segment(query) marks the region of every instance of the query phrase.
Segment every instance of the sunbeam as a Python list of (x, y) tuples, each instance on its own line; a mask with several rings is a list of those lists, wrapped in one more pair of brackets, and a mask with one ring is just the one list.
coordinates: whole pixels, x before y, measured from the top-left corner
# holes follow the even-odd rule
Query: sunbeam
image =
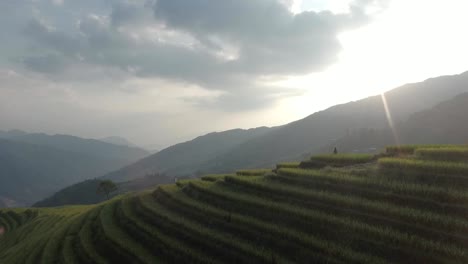
[(386, 98), (385, 93), (381, 93), (381, 96), (385, 112), (388, 123), (394, 138), (395, 144), (395, 145), (400, 146), (400, 142), (398, 134), (395, 126), (393, 120), (390, 109), (389, 108), (388, 103)]

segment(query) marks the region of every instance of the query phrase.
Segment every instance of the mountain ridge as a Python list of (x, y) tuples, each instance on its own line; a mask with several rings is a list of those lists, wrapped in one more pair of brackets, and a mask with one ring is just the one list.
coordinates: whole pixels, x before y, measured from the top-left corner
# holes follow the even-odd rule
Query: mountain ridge
[[(238, 146), (225, 156), (206, 163), (208, 172), (224, 172), (234, 170), (239, 167), (248, 168), (271, 166), (278, 162), (294, 160), (304, 154), (317, 153), (321, 147), (345, 135), (350, 129), (371, 128), (386, 128), (388, 123), (384, 106), (380, 94), (355, 101), (330, 107), (301, 119), (282, 126), (277, 131), (271, 131), (262, 137), (253, 139)], [(386, 92), (385, 96), (394, 122), (404, 121), (412, 114), (432, 107), (461, 93), (468, 92), (468, 71), (459, 75), (445, 76), (428, 79), (424, 82), (407, 84)], [(209, 164), (222, 164), (216, 168)]]
[[(335, 106), (313, 114), (305, 118), (315, 120), (313, 128), (303, 119), (281, 126), (270, 128), (264, 128), (258, 134), (254, 134), (250, 137), (245, 137), (243, 141), (222, 152), (211, 152), (212, 158), (208, 160), (198, 148), (204, 140), (225, 133), (234, 133), (241, 130), (234, 130), (210, 133), (196, 138), (194, 140), (181, 143), (168, 148), (154, 155), (149, 156), (135, 163), (105, 175), (103, 178), (119, 181), (127, 181), (141, 177), (146, 174), (165, 173), (170, 176), (185, 175), (196, 176), (211, 173), (230, 173), (241, 168), (270, 167), (273, 162), (278, 163), (284, 161), (300, 160), (318, 152), (330, 152), (326, 147), (348, 134), (363, 128), (376, 130), (389, 128), (383, 104), (378, 95), (360, 100)], [(462, 76), (464, 86), (457, 86), (443, 96), (439, 95), (444, 92), (446, 87), (440, 83), (436, 85), (432, 84), (433, 93), (425, 93), (424, 89), (428, 84), (410, 84), (387, 92), (388, 97), (392, 99), (392, 94), (400, 93), (397, 98), (409, 93), (404, 93), (404, 88), (416, 86), (416, 91), (411, 89), (413, 96), (422, 92), (426, 98), (417, 102), (419, 105), (413, 108), (424, 108), (420, 111), (428, 111), (445, 100), (449, 101), (461, 91), (468, 92), (468, 72)], [(330, 140), (316, 140), (315, 149), (311, 148), (307, 140), (303, 137), (294, 135), (280, 141), (270, 134), (288, 134), (292, 126), (300, 126), (302, 134), (312, 134), (317, 124), (316, 119), (322, 122), (317, 125), (335, 125), (341, 122), (354, 125), (353, 129), (348, 126), (341, 126), (339, 131), (330, 132), (330, 127), (322, 134), (330, 138)], [(348, 115), (357, 115), (363, 112), (369, 112), (369, 105), (374, 108), (380, 109), (378, 113), (371, 113), (371, 126), (362, 126), (370, 115), (362, 117), (359, 123)], [(155, 156), (159, 163), (164, 163), (172, 157), (176, 157), (169, 169), (162, 171), (154, 161)], [(405, 110), (395, 116), (401, 120), (410, 118), (416, 113), (409, 113)], [(199, 157), (198, 162), (184, 167), (184, 160), (193, 156)], [(287, 147), (295, 145), (299, 140), (301, 149)], [(277, 154), (284, 149), (290, 152), (283, 156)], [(390, 109), (398, 109), (398, 104), (392, 104)], [(256, 160), (248, 165), (242, 160)], [(262, 144), (255, 144), (259, 139)], [(404, 121), (394, 121), (397, 124)], [(395, 95), (391, 102), (395, 102)], [(272, 157), (269, 153), (277, 155)], [(436, 78), (436, 83), (441, 80)], [(245, 151), (245, 147), (251, 152)], [(161, 181), (162, 184), (168, 181)], [(377, 120), (377, 124), (372, 121)]]

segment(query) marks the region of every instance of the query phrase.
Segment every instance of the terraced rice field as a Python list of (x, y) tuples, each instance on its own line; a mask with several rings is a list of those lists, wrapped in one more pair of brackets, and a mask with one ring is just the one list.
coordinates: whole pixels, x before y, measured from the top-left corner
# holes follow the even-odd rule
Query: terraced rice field
[[(340, 156), (341, 161), (323, 159), (329, 167), (322, 169), (303, 168), (299, 163), (280, 164), (274, 172), (268, 169), (239, 171), (235, 174), (209, 175), (197, 180), (183, 180), (174, 185), (165, 185), (146, 192), (122, 195), (104, 203), (92, 206), (75, 206), (56, 208), (0, 210), (0, 224), (7, 230), (0, 238), (0, 263), (468, 263), (468, 184), (468, 160), (452, 153), (464, 153), (459, 147), (440, 147), (446, 154), (421, 154), (417, 146), (411, 146), (413, 154), (397, 155), (391, 148), (386, 158), (375, 161), (377, 157)], [(440, 148), (423, 146), (425, 152)], [(447, 155), (457, 157), (448, 160)], [(343, 167), (343, 163), (353, 168)]]
[(369, 154), (331, 154), (329, 155), (320, 155), (312, 156), (309, 160), (303, 161), (300, 163), (299, 167), (317, 169), (323, 168), (327, 166), (340, 167), (344, 167), (353, 165), (370, 163), (376, 161), (376, 156)]

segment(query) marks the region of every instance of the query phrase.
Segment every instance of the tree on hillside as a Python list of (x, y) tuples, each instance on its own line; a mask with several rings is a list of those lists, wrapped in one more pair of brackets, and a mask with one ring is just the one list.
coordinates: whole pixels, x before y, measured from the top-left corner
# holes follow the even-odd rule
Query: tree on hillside
[(113, 181), (109, 180), (104, 180), (100, 181), (96, 192), (99, 194), (105, 194), (108, 201), (109, 197), (110, 193), (111, 193), (117, 190), (118, 188), (116, 184)]

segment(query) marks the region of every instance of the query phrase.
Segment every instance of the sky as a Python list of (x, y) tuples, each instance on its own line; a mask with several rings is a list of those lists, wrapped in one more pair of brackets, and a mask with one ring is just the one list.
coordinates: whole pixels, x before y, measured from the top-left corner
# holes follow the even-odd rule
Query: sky
[(0, 0), (0, 13), (0, 130), (19, 129), (34, 132), (69, 134), (90, 138), (121, 136), (141, 146), (152, 148), (162, 148), (209, 132), (240, 128), (283, 125), (334, 105), (371, 96), (410, 82), (419, 82), (431, 77), (461, 73), (468, 70), (468, 37), (466, 33), (468, 1), (462, 0), (169, 0)]

